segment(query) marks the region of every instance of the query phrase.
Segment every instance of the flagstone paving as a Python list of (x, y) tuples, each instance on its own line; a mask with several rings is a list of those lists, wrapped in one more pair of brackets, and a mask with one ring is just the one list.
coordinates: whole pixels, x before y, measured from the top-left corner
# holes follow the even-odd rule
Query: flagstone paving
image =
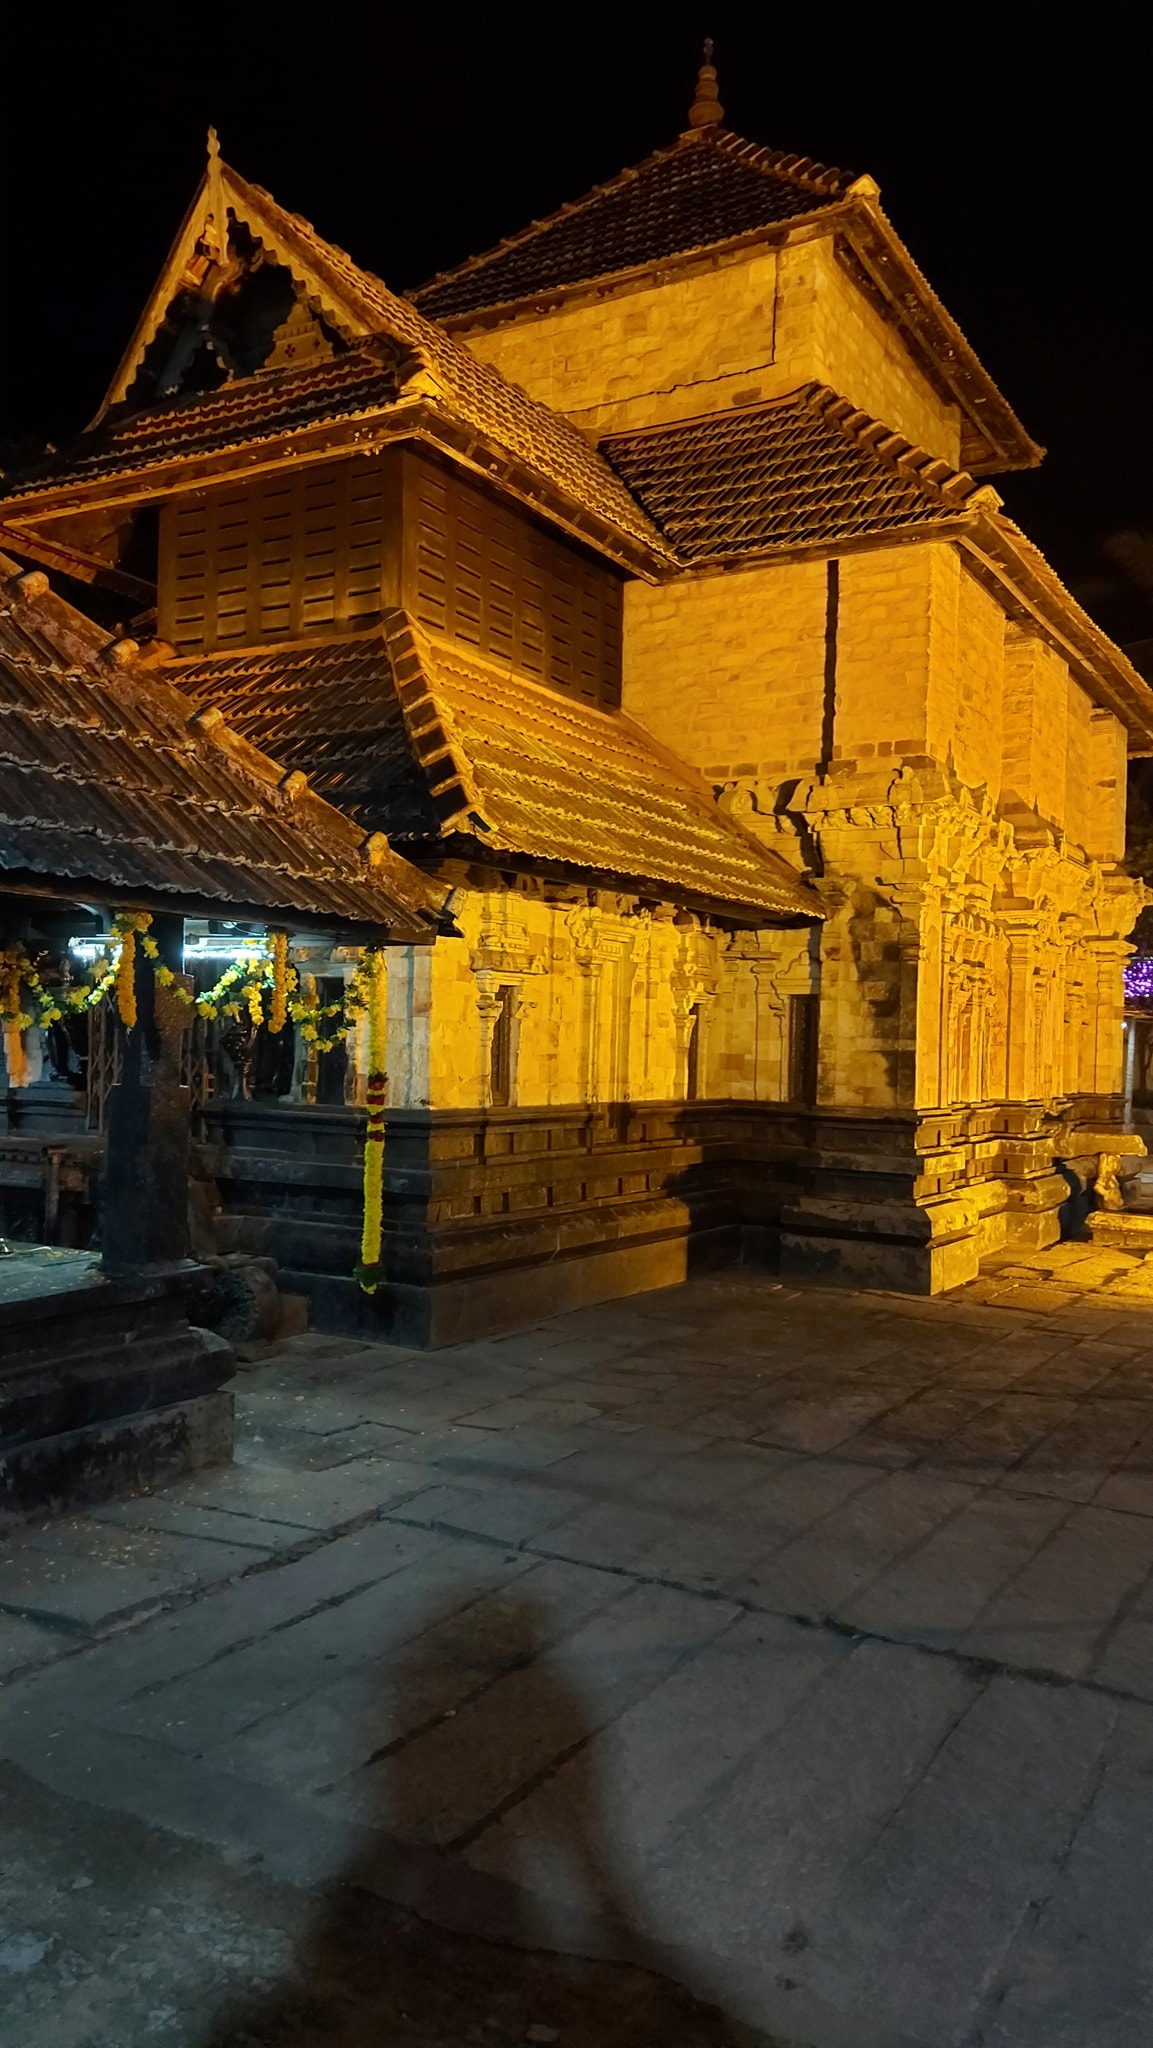
[(0, 2038), (25, 2048), (232, 2047), (383, 2038), (402, 2045), (557, 2038), (569, 2048), (768, 2039), (825, 2048), (1148, 2048), (1153, 2022), (1153, 1308), (1139, 1260), (1073, 1245), (1002, 1263), (973, 1286), (938, 1300), (790, 1289), (748, 1272), (579, 1312), (511, 1337), (425, 1354), (314, 1334), (291, 1339), (240, 1372), (237, 1463), (131, 1500), (12, 1531), (0, 1544), (0, 2007)]

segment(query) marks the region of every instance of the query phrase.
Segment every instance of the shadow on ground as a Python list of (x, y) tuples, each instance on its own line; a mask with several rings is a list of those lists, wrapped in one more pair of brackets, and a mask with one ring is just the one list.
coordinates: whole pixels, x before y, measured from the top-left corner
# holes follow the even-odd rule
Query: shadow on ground
[[(628, 1897), (612, 1867), (593, 1740), (597, 1731), (579, 1691), (548, 1655), (549, 1618), (527, 1599), (513, 1594), (502, 1606), (501, 1633), (508, 1650), (505, 1670), (532, 1669), (534, 1710), (561, 1739), (559, 1761), (567, 1762), (566, 1796), (550, 1810), (549, 1841), (524, 1844), (559, 1860), (584, 1899), (593, 1947), (609, 1948), (616, 1960), (592, 1960), (543, 1948), (548, 1932), (526, 1883), (459, 1876), (442, 1889), (441, 1910), (472, 1924), (488, 1917), (496, 1940), (450, 1930), (396, 1904), (397, 1889), (412, 1885), (412, 1839), (430, 1800), (427, 1769), (409, 1770), (420, 1737), (436, 1726), (447, 1732), (456, 1713), (432, 1706), (445, 1691), (445, 1646), (434, 1616), (411, 1650), (382, 1676), (383, 1711), (403, 1733), (380, 1744), (371, 1768), (380, 1808), (360, 1850), (319, 1900), (295, 1970), (273, 1991), (236, 2001), (196, 2048), (340, 2048), (457, 2048), (457, 2044), (558, 2043), (560, 2048), (664, 2048), (774, 2048), (769, 2036), (745, 2028), (714, 2006), (703, 2004), (669, 1977), (637, 1903)], [(444, 1754), (446, 1775), (517, 1782), (530, 1732), (521, 1721), (510, 1718), (500, 1738), (508, 1753)]]

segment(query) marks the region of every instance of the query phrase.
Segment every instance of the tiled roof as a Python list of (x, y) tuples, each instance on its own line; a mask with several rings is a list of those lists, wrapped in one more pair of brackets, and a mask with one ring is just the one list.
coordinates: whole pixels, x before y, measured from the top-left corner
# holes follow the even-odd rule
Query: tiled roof
[(134, 413), (113, 412), (52, 462), (45, 462), (8, 480), (4, 495), (16, 498), (44, 487), (98, 475), (115, 475), (187, 457), (244, 446), (331, 420), (379, 411), (395, 403), (399, 387), (398, 372), (369, 347), (330, 360), (241, 379), (213, 391), (183, 394)]
[[(444, 892), (384, 845), (363, 853), (364, 832), (302, 785), (285, 786), (285, 770), (146, 668), (108, 660), (106, 636), (51, 592), (39, 571), (19, 577), (16, 564), (0, 555), (0, 876), (42, 875), (128, 900), (241, 906), (294, 922), (312, 918), (384, 929), (405, 941), (431, 935)], [(116, 652), (131, 655), (131, 643), (120, 643)]]
[(275, 736), (279, 756), (307, 771), (314, 786), (366, 828), (378, 827), (413, 854), (467, 843), (497, 860), (511, 856), (622, 883), (663, 898), (772, 919), (818, 916), (820, 907), (796, 872), (719, 809), (704, 781), (625, 715), (602, 712), (520, 678), (447, 643), (431, 640), (397, 611), (379, 633), (347, 640), (181, 661), (168, 671), (190, 695), (219, 704), (232, 725), (260, 744)]
[(954, 521), (978, 486), (972, 477), (919, 449), (823, 385), (812, 384), (766, 405), (609, 437), (601, 444), (606, 457), (686, 562), (750, 557), (774, 550), (833, 545), (857, 538)]
[(610, 275), (709, 246), (822, 208), (845, 196), (853, 177), (796, 156), (760, 147), (718, 127), (691, 131), (674, 143), (500, 244), (419, 286), (410, 296), (421, 311), (436, 319), (448, 319)]
[[(191, 395), (178, 404), (168, 401), (126, 418), (111, 407), (94, 429), (50, 462), (5, 481), (0, 495), (24, 496), (217, 448), (237, 446), (359, 412), (384, 411), (400, 398), (423, 401), (432, 413), (474, 441), (479, 436), (510, 458), (529, 496), (540, 482), (561, 495), (578, 513), (604, 523), (649, 552), (663, 553), (660, 535), (597, 452), (566, 418), (531, 399), (318, 233), (306, 220), (285, 210), (266, 192), (225, 169), (224, 188), (229, 208), (275, 259), (291, 270), (311, 303), (352, 346), (352, 353), (328, 365), (257, 375), (211, 393)], [(134, 344), (138, 363), (152, 331), (145, 325)], [(166, 306), (156, 305), (157, 325)]]

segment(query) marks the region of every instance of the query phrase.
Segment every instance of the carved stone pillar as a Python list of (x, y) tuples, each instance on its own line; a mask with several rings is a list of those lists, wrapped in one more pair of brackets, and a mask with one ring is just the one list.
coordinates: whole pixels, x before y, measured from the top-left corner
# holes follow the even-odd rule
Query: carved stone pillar
[(1037, 949), (1038, 914), (1029, 912), (1015, 915), (1006, 920), (1008, 947), (1008, 1010), (1004, 1097), (1008, 1102), (1023, 1103), (1034, 1099), (1036, 1088), (1035, 1068)]
[(751, 964), (751, 973), (754, 986), (755, 1023), (753, 1093), (755, 1099), (784, 1101), (787, 1093), (787, 1012), (785, 999), (779, 986), (778, 970), (774, 962), (758, 961)]
[(481, 1107), (488, 1108), (493, 1106), (492, 1075), (492, 1050), (495, 1031), (504, 1007), (504, 998), (497, 993), (493, 977), (483, 974), (477, 977), (478, 985), (476, 1004), (480, 1028), (480, 1093)]
[(1092, 962), (1095, 1000), (1092, 1005), (1093, 1025), (1092, 1042), (1087, 1049), (1091, 1073), (1085, 1076), (1084, 1092), (1100, 1097), (1121, 1095), (1124, 1081), (1122, 1024), (1124, 1012), (1123, 969), (1133, 950), (1126, 939), (1109, 936), (1088, 938), (1085, 943)]

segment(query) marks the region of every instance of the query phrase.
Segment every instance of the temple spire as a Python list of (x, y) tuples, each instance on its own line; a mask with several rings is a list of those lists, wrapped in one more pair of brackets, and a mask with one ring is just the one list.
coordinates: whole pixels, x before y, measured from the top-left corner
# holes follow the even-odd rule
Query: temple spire
[(696, 96), (689, 112), (689, 120), (692, 128), (699, 129), (722, 123), (724, 110), (719, 100), (717, 82), (717, 72), (712, 60), (714, 48), (712, 37), (705, 39), (703, 47), (703, 61), (698, 72)]

